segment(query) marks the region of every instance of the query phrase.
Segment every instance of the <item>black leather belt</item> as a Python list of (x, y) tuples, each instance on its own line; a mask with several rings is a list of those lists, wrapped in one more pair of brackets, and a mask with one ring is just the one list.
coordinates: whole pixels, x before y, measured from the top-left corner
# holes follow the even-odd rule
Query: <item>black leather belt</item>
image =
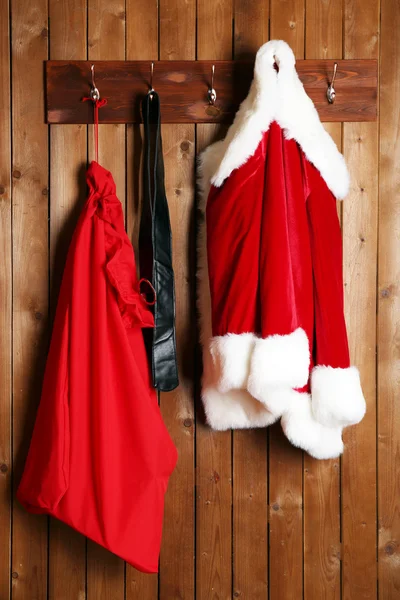
[(161, 391), (169, 391), (175, 389), (179, 383), (176, 354), (174, 273), (172, 265), (171, 230), (168, 205), (165, 190), (160, 115), (160, 103), (158, 94), (153, 89), (143, 100), (141, 105), (144, 128), (143, 202), (139, 235), (139, 255), (140, 277), (147, 279), (152, 283), (155, 291), (155, 299), (154, 310), (155, 326), (153, 330), (144, 330), (146, 345), (151, 356), (151, 368), (154, 387)]

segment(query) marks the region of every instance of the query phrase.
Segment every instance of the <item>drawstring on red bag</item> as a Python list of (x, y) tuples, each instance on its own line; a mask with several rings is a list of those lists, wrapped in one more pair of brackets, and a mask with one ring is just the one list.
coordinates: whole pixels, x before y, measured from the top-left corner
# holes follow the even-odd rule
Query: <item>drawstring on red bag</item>
[(107, 104), (107, 99), (103, 98), (101, 100), (99, 91), (95, 84), (94, 75), (94, 65), (91, 66), (92, 80), (92, 88), (89, 97), (83, 97), (81, 102), (89, 101), (93, 101), (94, 113), (94, 126), (95, 148), (95, 161), (98, 162), (98, 143), (99, 137), (98, 133), (99, 119), (99, 108), (100, 108)]
[[(100, 93), (95, 83), (94, 74), (94, 63), (91, 67), (92, 80), (90, 96), (82, 98), (82, 102), (92, 101), (94, 112), (94, 128), (95, 150), (95, 160), (98, 164), (98, 159), (99, 151), (98, 147), (99, 143), (99, 109), (108, 103), (106, 98), (100, 98)], [(138, 283), (138, 291), (141, 297), (147, 306), (154, 306), (156, 302), (156, 292), (152, 284), (148, 279), (142, 278)], [(152, 300), (147, 300), (147, 296), (145, 292), (142, 292), (142, 284), (146, 283), (149, 288), (152, 295)]]

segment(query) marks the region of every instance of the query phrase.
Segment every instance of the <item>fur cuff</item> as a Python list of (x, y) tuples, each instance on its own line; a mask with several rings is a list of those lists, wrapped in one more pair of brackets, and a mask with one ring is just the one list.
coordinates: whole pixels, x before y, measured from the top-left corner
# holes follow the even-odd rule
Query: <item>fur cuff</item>
[(244, 390), (230, 390), (229, 392), (223, 393), (211, 386), (203, 387), (202, 394), (202, 398), (207, 422), (212, 429), (221, 431), (231, 429), (238, 429), (260, 427), (267, 427), (276, 421), (276, 417), (266, 410), (263, 404), (252, 398), (248, 392)]
[[(264, 404), (270, 410), (279, 416), (283, 413), (284, 409), (280, 410), (276, 402), (276, 388), (301, 388), (306, 385), (309, 377), (310, 354), (308, 338), (303, 328), (299, 328), (287, 335), (275, 335), (256, 340), (251, 362), (248, 384), (247, 388), (251, 395)], [(274, 404), (273, 408), (270, 398)]]
[(292, 392), (298, 397), (293, 402), (289, 410), (285, 412), (281, 420), (281, 425), (286, 436), (292, 444), (306, 451), (312, 456), (317, 459), (328, 459), (338, 457), (343, 451), (343, 444), (341, 436), (342, 427), (327, 427), (316, 421), (313, 415), (311, 405), (311, 400), (309, 394), (304, 393)]
[(343, 427), (359, 423), (365, 415), (366, 409), (365, 400), (361, 388), (359, 373), (357, 367), (341, 368), (334, 368), (327, 366), (318, 366), (313, 369), (311, 377), (312, 410), (315, 418), (318, 422), (327, 427)]
[(213, 381), (216, 381), (218, 391), (222, 393), (226, 392), (232, 389), (244, 389), (246, 388), (250, 367), (250, 361), (256, 338), (254, 334), (250, 333), (244, 333), (242, 334), (227, 334), (223, 336), (217, 336), (211, 339), (210, 346), (210, 352), (213, 364)]

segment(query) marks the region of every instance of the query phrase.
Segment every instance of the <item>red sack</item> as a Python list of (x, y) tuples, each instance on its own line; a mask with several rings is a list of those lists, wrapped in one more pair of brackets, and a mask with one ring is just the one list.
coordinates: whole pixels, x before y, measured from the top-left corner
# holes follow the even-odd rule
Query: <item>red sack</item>
[(133, 249), (125, 231), (121, 204), (117, 197), (113, 176), (96, 162), (92, 162), (87, 173), (89, 195), (81, 215), (69, 250), (59, 298), (39, 409), (24, 473), (16, 496), (29, 512), (46, 513), (56, 517), (116, 554), (141, 571), (157, 572), (161, 538), (164, 498), (169, 478), (176, 464), (177, 452), (162, 419), (155, 390), (151, 386), (149, 368), (142, 335), (142, 327), (153, 327), (153, 316), (139, 290)]

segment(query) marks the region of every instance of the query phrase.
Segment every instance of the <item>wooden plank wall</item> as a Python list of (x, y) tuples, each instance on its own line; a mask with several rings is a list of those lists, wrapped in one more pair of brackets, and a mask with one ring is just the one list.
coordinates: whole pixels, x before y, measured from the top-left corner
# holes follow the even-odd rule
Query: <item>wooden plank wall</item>
[[(3, 0), (0, 4), (0, 304), (0, 600), (226, 600), (230, 598), (282, 600), (395, 600), (400, 598), (400, 330), (400, 118), (400, 7), (397, 0), (148, 0)], [(277, 425), (267, 431), (213, 433), (205, 426), (199, 399), (199, 355), (195, 322), (195, 239), (196, 223), (195, 156), (208, 143), (224, 135), (225, 128), (211, 125), (168, 125), (163, 128), (167, 191), (173, 228), (178, 315), (177, 329), (181, 384), (175, 392), (159, 395), (162, 414), (179, 450), (179, 462), (168, 489), (159, 575), (144, 575), (60, 523), (25, 513), (13, 498), (24, 463), (39, 397), (50, 330), (68, 244), (85, 196), (85, 166), (94, 156), (92, 128), (76, 125), (54, 125), (49, 129), (43, 122), (43, 61), (47, 59), (223, 59), (251, 57), (268, 38), (286, 39), (298, 58), (380, 58), (380, 119), (378, 123), (331, 124), (328, 129), (345, 154), (352, 176), (351, 192), (339, 209), (343, 230), (346, 314), (353, 360), (360, 368), (369, 411), (361, 425), (345, 432), (346, 452), (340, 460), (316, 461), (287, 444)], [(100, 161), (113, 172), (126, 216), (127, 229), (135, 246), (140, 200), (141, 126), (100, 126)]]

